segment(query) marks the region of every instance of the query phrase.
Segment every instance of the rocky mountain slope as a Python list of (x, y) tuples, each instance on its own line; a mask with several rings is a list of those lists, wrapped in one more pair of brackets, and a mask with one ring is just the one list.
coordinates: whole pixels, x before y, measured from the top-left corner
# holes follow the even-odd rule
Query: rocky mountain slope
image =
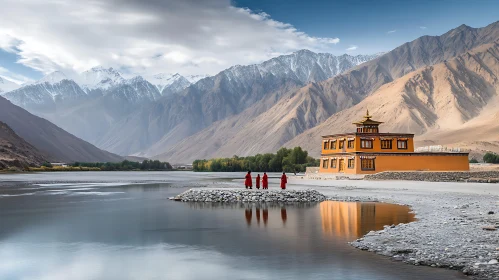
[(46, 156), (47, 160), (53, 161), (74, 162), (72, 161), (93, 162), (119, 161), (123, 159), (116, 155), (99, 149), (89, 143), (78, 138), (46, 120), (33, 115), (27, 111), (13, 104), (4, 98), (0, 96), (0, 120), (8, 125), (18, 135)]
[(336, 56), (329, 54), (317, 54), (306, 50), (302, 50), (289, 55), (280, 56), (257, 65), (241, 66), (235, 66), (221, 72), (215, 76), (202, 79), (179, 94), (170, 95), (133, 113), (116, 124), (98, 143), (99, 147), (121, 154), (129, 154), (141, 152), (140, 155), (154, 155), (166, 150), (180, 141), (217, 121), (236, 115), (261, 101), (267, 105), (258, 105), (260, 113), (265, 106), (269, 107), (279, 101), (282, 96), (291, 91), (299, 88), (310, 82), (323, 80), (341, 73), (376, 56)]
[(44, 155), (39, 152), (36, 148), (17, 135), (8, 125), (0, 121), (0, 170), (12, 167), (24, 168), (28, 166), (39, 166), (46, 160)]
[[(289, 141), (291, 145), (302, 145), (312, 149), (318, 149), (311, 146), (320, 141), (320, 137), (299, 141), (290, 141), (295, 137), (305, 131), (319, 125), (335, 113), (351, 107), (360, 102), (382, 86), (417, 69), (444, 61), (478, 46), (492, 42), (499, 37), (499, 23), (495, 23), (483, 28), (473, 28), (465, 26), (461, 26), (440, 36), (425, 36), (403, 45), (381, 56), (325, 81), (310, 84), (283, 97), (266, 111), (260, 114), (254, 114), (245, 111), (240, 115), (215, 123), (198, 133), (165, 150), (156, 157), (162, 159), (168, 158), (171, 162), (184, 161), (188, 162), (199, 157), (209, 158), (218, 156), (247, 155), (268, 152), (273, 152)], [(190, 144), (203, 142), (203, 147), (192, 148)], [(334, 129), (344, 129), (340, 125)], [(346, 128), (350, 129), (348, 120)]]
[(383, 86), (359, 103), (352, 107), (335, 114), (319, 125), (306, 131), (290, 141), (285, 145), (290, 147), (299, 145), (310, 151), (315, 156), (319, 156), (321, 135), (350, 131), (354, 129), (352, 122), (361, 119), (367, 108), (376, 119), (384, 122), (379, 129), (386, 132), (411, 132), (417, 134), (418, 145), (443, 145), (460, 146), (464, 148), (478, 147), (487, 144), (482, 141), (495, 141), (499, 135), (499, 41), (476, 48), (447, 61), (431, 66), (419, 69)]

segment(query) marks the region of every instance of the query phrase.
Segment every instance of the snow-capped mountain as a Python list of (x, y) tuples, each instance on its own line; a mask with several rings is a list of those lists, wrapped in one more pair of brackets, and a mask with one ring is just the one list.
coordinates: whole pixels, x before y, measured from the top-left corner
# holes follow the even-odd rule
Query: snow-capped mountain
[(43, 77), (43, 78), (32, 83), (28, 83), (27, 85), (31, 85), (42, 84), (47, 83), (52, 85), (60, 82), (64, 80), (69, 80), (69, 79), (65, 74), (60, 71), (55, 71), (51, 73)]
[[(244, 66), (235, 66), (222, 71), (216, 75), (204, 78), (189, 86), (177, 96), (165, 96), (149, 106), (140, 107), (126, 118), (116, 122), (97, 144), (100, 147), (121, 154), (132, 154), (146, 150), (146, 155), (157, 155), (178, 143), (186, 137), (198, 132), (211, 124), (238, 114), (257, 104), (252, 113), (259, 115), (289, 93), (300, 88), (310, 82), (322, 81), (337, 75), (377, 56), (356, 56), (344, 55), (340, 56), (303, 50), (291, 54), (277, 57), (259, 64)], [(251, 117), (246, 117), (241, 123), (247, 121)], [(234, 126), (232, 124), (226, 124), (225, 128)], [(289, 128), (296, 131), (299, 127)], [(161, 120), (152, 122), (151, 120)]]
[(78, 82), (81, 86), (86, 92), (97, 89), (101, 89), (105, 90), (117, 85), (123, 83), (125, 80), (120, 73), (116, 70), (112, 68), (95, 67), (84, 72), (79, 75)]
[(153, 76), (148, 80), (156, 86), (159, 91), (163, 96), (163, 91), (178, 92), (182, 90), (191, 85), (191, 82), (181, 75), (177, 73), (173, 74), (167, 73), (161, 73)]
[(4, 78), (0, 77), (0, 94), (2, 94), (16, 89), (20, 87), (19, 85)]
[(209, 75), (188, 75), (183, 77), (185, 77), (185, 79), (186, 79), (192, 84), (196, 83), (198, 81), (207, 77), (209, 77)]
[(191, 75), (183, 76), (178, 73), (173, 74), (167, 73), (161, 73), (155, 75), (148, 79), (151, 83), (155, 85), (161, 94), (163, 96), (167, 96), (171, 94), (177, 93), (204, 78), (209, 77), (208, 75)]
[(345, 54), (340, 56), (336, 56), (328, 53), (315, 53), (308, 50), (301, 50), (288, 55), (284, 55), (271, 59), (260, 64), (247, 66), (235, 66), (223, 71), (226, 76), (230, 80), (234, 79), (238, 80), (245, 77), (245, 72), (256, 72), (263, 76), (270, 74), (276, 77), (287, 78), (294, 78), (303, 83), (307, 83), (317, 81), (322, 81), (346, 71), (351, 68), (373, 59), (379, 55), (362, 55), (352, 56)]
[(64, 76), (57, 72), (56, 76), (51, 74), (43, 79), (32, 84), (27, 85), (15, 90), (5, 93), (3, 96), (15, 104), (29, 110), (38, 111), (54, 110), (56, 103), (66, 104), (67, 105), (77, 101), (85, 99), (87, 95), (73, 80), (61, 79)]
[(131, 103), (138, 103), (148, 101), (153, 101), (157, 99), (161, 96), (159, 91), (154, 85), (147, 81), (141, 76), (136, 76), (136, 77), (126, 80), (119, 84), (114, 86), (104, 93), (105, 96), (111, 96), (114, 98), (124, 99)]

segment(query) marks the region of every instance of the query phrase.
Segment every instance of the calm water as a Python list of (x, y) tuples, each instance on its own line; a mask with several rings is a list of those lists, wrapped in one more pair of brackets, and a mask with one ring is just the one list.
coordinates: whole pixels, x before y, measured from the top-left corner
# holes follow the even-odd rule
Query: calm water
[(371, 230), (381, 229), (385, 225), (411, 221), (415, 217), (403, 206), (386, 204), (325, 202), (320, 204), (290, 206), (276, 205), (226, 205), (192, 204), (169, 201), (167, 197), (180, 193), (183, 189), (170, 187), (167, 183), (131, 185), (107, 183), (89, 183), (85, 184), (49, 184), (0, 187), (0, 279), (45, 279), (49, 280), (70, 279), (298, 279), (466, 279), (455, 271), (412, 266), (390, 261), (386, 258), (352, 248), (345, 242), (356, 239)]

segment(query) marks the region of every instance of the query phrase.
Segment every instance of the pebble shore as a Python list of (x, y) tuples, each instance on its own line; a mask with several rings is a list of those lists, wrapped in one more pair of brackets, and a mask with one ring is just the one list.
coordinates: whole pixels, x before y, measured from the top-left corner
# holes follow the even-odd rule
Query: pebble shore
[(302, 190), (271, 190), (223, 189), (191, 189), (171, 199), (186, 202), (276, 202), (283, 203), (306, 202), (320, 202), (326, 200), (326, 196), (312, 189)]
[(334, 200), (357, 201), (375, 201), (406, 204), (410, 206), (416, 214), (417, 221), (408, 224), (388, 225), (381, 231), (371, 231), (361, 238), (350, 243), (354, 247), (372, 252), (414, 265), (421, 265), (459, 270), (473, 279), (499, 279), (499, 213), (499, 198), (492, 196), (436, 193), (416, 196), (403, 194), (397, 194), (389, 196), (370, 193), (369, 196), (337, 195), (328, 198)]

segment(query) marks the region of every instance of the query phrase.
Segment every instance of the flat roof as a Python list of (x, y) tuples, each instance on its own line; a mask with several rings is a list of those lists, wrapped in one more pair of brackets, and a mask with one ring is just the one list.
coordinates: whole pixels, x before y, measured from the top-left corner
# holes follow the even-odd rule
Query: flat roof
[(323, 138), (338, 137), (355, 135), (356, 136), (397, 136), (414, 137), (414, 134), (406, 133), (365, 133), (357, 132), (353, 132), (351, 133), (343, 133), (341, 134), (325, 135), (321, 137)]

